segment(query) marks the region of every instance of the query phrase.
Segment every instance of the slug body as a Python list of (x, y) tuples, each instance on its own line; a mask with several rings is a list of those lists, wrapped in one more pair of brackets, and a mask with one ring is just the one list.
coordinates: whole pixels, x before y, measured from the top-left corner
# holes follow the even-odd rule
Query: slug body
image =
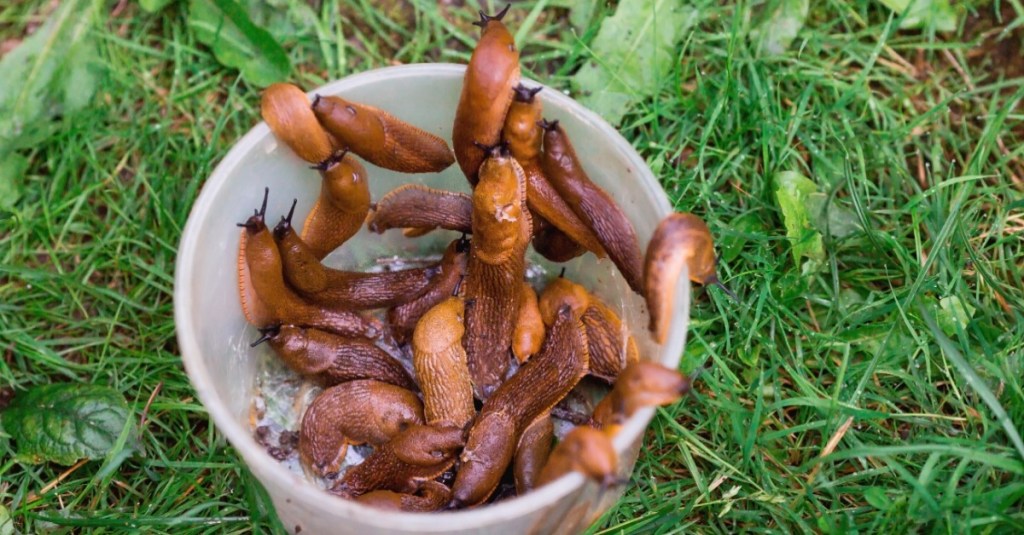
[(385, 490), (373, 491), (360, 496), (355, 500), (363, 504), (382, 509), (407, 511), (408, 512), (426, 512), (435, 511), (446, 505), (450, 501), (451, 492), (449, 488), (440, 482), (429, 480), (423, 482), (422, 486), (415, 494), (401, 493)]
[[(440, 475), (452, 465), (457, 451), (464, 443), (462, 430), (454, 427), (411, 426), (391, 440), (375, 448), (374, 452), (361, 463), (348, 469), (341, 480), (330, 491), (348, 498), (354, 498), (375, 490), (386, 490), (401, 493), (414, 493), (423, 483)], [(428, 464), (410, 463), (410, 459), (418, 461), (430, 460)]]
[(308, 303), (295, 293), (285, 284), (281, 257), (271, 234), (264, 223), (262, 213), (249, 218), (243, 226), (241, 245), (246, 269), (240, 273), (240, 280), (243, 308), (250, 306), (246, 301), (248, 295), (255, 295), (261, 307), (258, 315), (254, 314), (252, 319), (260, 319), (262, 323), (254, 323), (258, 328), (282, 324), (291, 324), (322, 329), (344, 336), (376, 338), (381, 332), (369, 321), (356, 313), (337, 307), (321, 307)]
[(465, 346), (475, 395), (484, 400), (502, 381), (509, 366), (510, 351), (515, 320), (518, 314), (521, 295), (521, 284), (525, 275), (525, 252), (533, 228), (525, 202), (525, 187), (521, 169), (506, 151), (496, 148), (481, 166), (480, 181), (473, 193), (473, 233), (465, 283), (465, 297), (473, 303), (467, 306)]
[(587, 339), (590, 356), (590, 374), (608, 383), (613, 383), (625, 367), (639, 361), (639, 353), (634, 339), (623, 326), (621, 320), (609, 307), (592, 295), (590, 305), (581, 317)]
[(364, 167), (351, 154), (344, 154), (326, 161), (321, 167), (322, 185), (318, 201), (307, 217), (303, 227), (302, 238), (317, 259), (321, 260), (356, 233), (365, 219), (370, 207), (370, 194), (368, 184), (368, 175)]
[(546, 464), (552, 449), (554, 438), (554, 427), (550, 414), (545, 414), (538, 418), (525, 429), (516, 449), (513, 465), (513, 472), (517, 494), (521, 495), (533, 489), (541, 470)]
[(451, 296), (461, 280), (465, 277), (467, 269), (469, 240), (458, 239), (451, 242), (445, 251), (440, 264), (440, 273), (434, 277), (427, 290), (418, 297), (388, 311), (388, 320), (392, 327), (394, 337), (400, 341), (404, 341), (412, 332), (417, 323), (425, 313), (439, 303)]
[(317, 96), (312, 105), (312, 111), (323, 126), (343, 146), (372, 164), (382, 168), (405, 173), (429, 173), (442, 171), (455, 161), (451, 150), (443, 139), (403, 121), (380, 109), (334, 96)]
[(518, 362), (522, 364), (541, 348), (544, 338), (545, 328), (539, 308), (537, 294), (530, 284), (524, 281), (521, 284), (521, 293), (519, 314), (514, 327), (512, 350)]
[(409, 426), (423, 423), (422, 405), (416, 395), (409, 390), (373, 380), (359, 380), (343, 383), (325, 390), (309, 405), (302, 419), (299, 440), (300, 462), (321, 477), (337, 472), (344, 457), (348, 444), (383, 444)]
[(650, 316), (650, 330), (659, 344), (664, 344), (667, 339), (675, 298), (676, 286), (684, 265), (688, 271), (690, 280), (703, 285), (717, 283), (716, 262), (711, 233), (704, 221), (695, 215), (687, 213), (674, 213), (660, 222), (648, 246), (644, 267), (645, 271), (645, 296)]
[(639, 361), (628, 366), (619, 376), (612, 389), (596, 406), (593, 414), (594, 424), (610, 435), (615, 434), (623, 422), (641, 407), (648, 406), (668, 405), (676, 401), (684, 394), (690, 391), (691, 381), (677, 371), (653, 362)]
[(475, 145), (493, 146), (499, 142), (505, 117), (513, 97), (513, 88), (520, 79), (519, 53), (512, 35), (501, 21), (505, 11), (493, 17), (485, 16), (481, 11), (481, 21), (476, 24), (482, 27), (481, 37), (473, 52), (466, 70), (461, 93), (454, 120), (452, 138), (455, 157), (462, 171), (473, 186), (477, 185), (479, 169), (485, 158), (485, 153)]
[(535, 251), (549, 260), (560, 263), (567, 262), (585, 253), (586, 249), (571, 238), (562, 231), (538, 215), (534, 212), (534, 234), (531, 242)]
[(466, 233), (471, 232), (472, 220), (472, 199), (469, 195), (430, 188), (419, 184), (406, 184), (391, 191), (379, 199), (368, 220), (367, 226), (370, 231), (380, 233), (392, 228), (413, 228), (422, 232), (439, 228)]
[(536, 487), (545, 485), (572, 471), (580, 472), (587, 477), (596, 481), (606, 488), (617, 483), (618, 456), (614, 449), (609, 436), (595, 429), (585, 426), (579, 426), (570, 431), (551, 453), (549, 459), (537, 478)]
[(585, 173), (566, 134), (557, 122), (545, 123), (544, 148), (541, 158), (542, 169), (556, 190), (578, 216), (593, 232), (630, 287), (637, 293), (643, 292), (643, 260), (635, 230), (632, 224), (612, 198), (603, 190), (594, 184)]
[(552, 326), (557, 318), (559, 310), (563, 305), (568, 305), (576, 317), (582, 317), (591, 304), (591, 295), (581, 286), (564, 277), (559, 277), (550, 281), (540, 295), (538, 306), (545, 326)]
[(521, 436), (529, 424), (548, 412), (575, 386), (585, 373), (588, 365), (588, 354), (579, 319), (569, 306), (561, 308), (541, 351), (498, 388), (484, 404), (476, 422), (470, 431), (462, 458), (463, 464), (458, 473), (453, 488), (453, 504), (471, 506), (480, 504), (493, 493), (512, 458)]
[(416, 384), (399, 362), (374, 344), (363, 339), (342, 337), (322, 330), (285, 325), (267, 334), (266, 339), (275, 352), (289, 368), (303, 375), (316, 377), (329, 385), (333, 385), (360, 379), (372, 379), (410, 390), (417, 390)]
[(288, 146), (301, 158), (311, 163), (317, 164), (326, 160), (333, 154), (334, 148), (328, 134), (324, 131), (310, 107), (309, 101), (305, 93), (295, 85), (284, 83), (276, 83), (266, 88), (262, 94), (261, 105), (261, 114), (276, 138)]
[(458, 297), (451, 297), (430, 309), (418, 322), (412, 337), (413, 363), (423, 394), (426, 422), (431, 425), (443, 423), (463, 428), (476, 414), (465, 351), (461, 342), (465, 330), (463, 324), (465, 303)]

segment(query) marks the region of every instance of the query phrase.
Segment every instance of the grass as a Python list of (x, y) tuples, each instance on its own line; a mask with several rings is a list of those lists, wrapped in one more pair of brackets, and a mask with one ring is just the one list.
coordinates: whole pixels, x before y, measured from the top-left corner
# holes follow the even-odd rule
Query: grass
[[(637, 533), (766, 531), (1015, 533), (1024, 530), (1024, 455), (1013, 444), (1024, 424), (1024, 217), (1024, 82), (1019, 67), (1024, 15), (1019, 2), (967, 2), (954, 34), (899, 30), (879, 1), (813, 2), (805, 27), (784, 55), (761, 57), (749, 37), (753, 25), (746, 15), (761, 2), (708, 4), (678, 52), (679, 67), (627, 115), (620, 129), (661, 178), (676, 208), (701, 214), (719, 238), (722, 277), (742, 298), (736, 305), (714, 289), (696, 299), (683, 370), (708, 363), (693, 397), (659, 411), (625, 497), (591, 531)], [(0, 437), (0, 499), (22, 532), (270, 532), (282, 529), (259, 485), (208, 420), (179, 364), (170, 299), (176, 242), (204, 178), (236, 139), (258, 121), (258, 90), (218, 63), (188, 32), (183, 2), (151, 15), (128, 3), (104, 14), (96, 32), (104, 75), (92, 105), (65, 118), (54, 135), (25, 151), (30, 170), (15, 183), (20, 198), (0, 218), (0, 401), (38, 383), (77, 381), (113, 385), (146, 417), (142, 435), (146, 456), (131, 458), (109, 477), (96, 476), (100, 460), (68, 467), (17, 463), (8, 439)], [(397, 62), (466, 61), (474, 39), (471, 8), (361, 0), (342, 6), (325, 0), (314, 24), (287, 39), (296, 82), (309, 88), (353, 72)], [(573, 33), (561, 1), (516, 3), (509, 24), (518, 29), (525, 73), (560, 87), (587, 57), (597, 25)], [(794, 262), (774, 193), (773, 174), (786, 169), (804, 173), (828, 196), (831, 216), (857, 225), (850, 234), (825, 234), (825, 265), (808, 275)], [(25, 0), (0, 7), (0, 42), (21, 37), (40, 21), (48, 3)], [(939, 302), (971, 311), (964, 322), (951, 321)], [(1000, 61), (998, 47), (1018, 43), (1010, 62)], [(536, 5), (538, 17), (521, 26)]]

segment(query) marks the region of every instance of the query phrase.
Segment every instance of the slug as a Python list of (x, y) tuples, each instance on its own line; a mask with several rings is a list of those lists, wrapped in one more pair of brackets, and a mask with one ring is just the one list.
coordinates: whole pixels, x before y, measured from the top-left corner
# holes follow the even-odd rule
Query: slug
[(581, 286), (561, 276), (550, 281), (540, 295), (538, 306), (544, 324), (550, 327), (554, 324), (560, 308), (564, 305), (569, 305), (576, 317), (582, 317), (591, 303), (591, 295)]
[(264, 89), (261, 100), (261, 114), (276, 138), (292, 149), (299, 157), (311, 163), (317, 164), (326, 160), (334, 153), (333, 144), (328, 134), (324, 131), (310, 107), (309, 101), (305, 93), (295, 85), (284, 83), (276, 83)]
[(505, 117), (513, 98), (512, 88), (518, 83), (520, 77), (519, 54), (512, 35), (501, 21), (509, 9), (510, 4), (495, 16), (489, 16), (480, 10), (480, 20), (474, 23), (482, 28), (481, 37), (474, 50), (467, 66), (453, 124), (452, 142), (456, 160), (471, 185), (475, 186), (478, 182), (480, 167), (486, 155), (478, 146), (493, 146), (500, 141)]
[(513, 332), (512, 352), (520, 364), (525, 362), (535, 353), (539, 350), (543, 342), (545, 332), (545, 328), (539, 308), (537, 294), (530, 284), (524, 281), (520, 284), (520, 308)]
[(612, 198), (603, 190), (591, 182), (578, 159), (571, 143), (557, 121), (545, 122), (541, 123), (545, 131), (541, 159), (541, 167), (555, 189), (579, 217), (593, 232), (630, 287), (637, 293), (643, 293), (643, 262), (637, 236), (632, 224)]
[(455, 427), (414, 425), (396, 435), (393, 439), (375, 448), (374, 452), (361, 463), (348, 469), (342, 478), (331, 489), (332, 493), (351, 499), (376, 490), (387, 490), (400, 493), (413, 493), (425, 482), (441, 475), (454, 463), (456, 453), (465, 443), (462, 429)]
[[(514, 97), (503, 126), (503, 138), (508, 142), (511, 153), (523, 168), (527, 186), (527, 200), (529, 208), (558, 230), (560, 234), (584, 249), (592, 251), (600, 258), (604, 258), (606, 254), (600, 242), (593, 233), (552, 186), (540, 168), (540, 158), (543, 130), (539, 125), (542, 113), (542, 102), (534, 96), (541, 90), (540, 86), (530, 89), (520, 84), (514, 88)], [(564, 253), (571, 249), (563, 246), (560, 250)], [(547, 234), (555, 234), (549, 230)]]
[(532, 224), (525, 203), (525, 186), (521, 169), (503, 145), (488, 150), (490, 154), (480, 168), (480, 180), (473, 193), (472, 238), (465, 285), (466, 300), (473, 302), (466, 309), (466, 334), (463, 342), (466, 350), (475, 396), (484, 401), (502, 381), (509, 366), (512, 337), (521, 297), (521, 284), (525, 276), (525, 251), (531, 235)]
[(467, 233), (471, 232), (472, 199), (469, 195), (430, 188), (419, 184), (406, 184), (391, 191), (378, 200), (367, 221), (367, 226), (370, 231), (380, 233), (392, 228), (412, 228), (423, 231), (427, 231), (439, 228)]
[(648, 246), (644, 265), (645, 275), (645, 296), (650, 317), (649, 328), (658, 344), (664, 344), (667, 339), (677, 282), (685, 265), (691, 281), (703, 285), (716, 284), (736, 300), (735, 295), (719, 281), (716, 271), (716, 260), (711, 233), (704, 221), (695, 215), (687, 213), (674, 213), (661, 220)]
[(476, 413), (465, 351), (461, 342), (465, 330), (463, 325), (464, 303), (460, 297), (451, 297), (430, 309), (417, 323), (412, 338), (413, 363), (423, 394), (426, 423), (431, 425), (442, 423), (462, 427), (475, 417)]
[(409, 390), (385, 383), (371, 380), (357, 380), (339, 384), (323, 391), (308, 407), (302, 418), (299, 439), (300, 462), (317, 475), (323, 477), (336, 473), (344, 459), (348, 444), (383, 444), (410, 426), (423, 423), (422, 406), (417, 396)]
[(479, 505), (494, 492), (511, 459), (520, 438), (528, 425), (552, 409), (575, 386), (585, 373), (588, 365), (588, 354), (579, 319), (570, 306), (562, 306), (541, 350), (496, 390), (484, 404), (469, 434), (461, 459), (463, 463), (457, 474), (453, 489), (452, 507)]
[(598, 483), (605, 488), (621, 483), (617, 477), (618, 465), (618, 456), (614, 449), (609, 436), (602, 432), (586, 426), (579, 426), (572, 429), (555, 447), (537, 478), (536, 486), (539, 487), (552, 482), (564, 475), (574, 471), (579, 472)]
[(595, 407), (593, 418), (596, 425), (610, 435), (615, 434), (625, 420), (641, 407), (671, 404), (690, 391), (691, 383), (689, 379), (676, 371), (654, 362), (640, 361), (629, 365), (619, 376), (610, 392)]
[[(380, 330), (369, 320), (355, 313), (340, 307), (321, 307), (308, 303), (285, 285), (281, 256), (271, 234), (264, 222), (268, 192), (267, 188), (261, 210), (239, 225), (243, 227), (240, 244), (239, 271), (240, 294), (246, 318), (260, 320), (253, 323), (258, 327), (266, 327), (279, 324), (292, 324), (321, 329), (345, 336), (373, 338), (379, 336)], [(258, 308), (254, 308), (253, 294), (257, 297)]]
[(367, 273), (339, 270), (324, 266), (291, 226), (292, 211), (287, 217), (283, 217), (273, 231), (274, 238), (281, 253), (286, 281), (302, 296), (313, 303), (342, 306), (354, 310), (361, 310), (396, 306), (416, 298), (427, 289), (432, 279), (439, 271), (438, 266), (433, 266), (386, 272)]
[(435, 511), (445, 506), (450, 500), (451, 492), (449, 488), (442, 483), (435, 481), (429, 480), (424, 482), (415, 494), (407, 493), (402, 493), (386, 490), (379, 490), (370, 492), (357, 497), (356, 501), (365, 505), (382, 509), (407, 511), (408, 512), (426, 512)]
[(403, 173), (427, 173), (440, 172), (454, 163), (454, 157), (451, 150), (442, 138), (398, 119), (383, 110), (367, 105), (349, 101), (335, 96), (323, 97), (317, 94), (312, 105), (312, 112), (326, 130), (341, 144), (370, 163), (379, 167)]
[(416, 385), (402, 364), (374, 344), (362, 339), (341, 337), (325, 331), (289, 325), (284, 325), (261, 330), (262, 336), (251, 345), (255, 346), (266, 341), (289, 368), (303, 375), (317, 378), (330, 385), (361, 379), (372, 379), (410, 390), (418, 390)]
[(316, 167), (322, 175), (321, 191), (317, 202), (307, 217), (303, 227), (302, 238), (317, 259), (321, 260), (356, 233), (365, 219), (370, 207), (370, 194), (368, 184), (368, 175), (364, 167), (351, 155), (343, 152), (326, 160)]
[(608, 383), (613, 383), (625, 367), (639, 360), (639, 353), (634, 339), (624, 328), (620, 319), (610, 308), (594, 296), (591, 296), (591, 304), (581, 317), (586, 334), (590, 356), (590, 374)]
[(433, 307), (453, 294), (454, 291), (466, 274), (468, 260), (469, 240), (464, 238), (452, 241), (444, 252), (439, 267), (440, 273), (434, 277), (427, 290), (418, 297), (406, 303), (388, 310), (388, 321), (392, 328), (394, 337), (399, 341), (404, 341), (412, 332), (417, 323), (424, 314)]
[(531, 242), (535, 251), (544, 257), (554, 262), (563, 263), (582, 255), (586, 252), (585, 248), (572, 239), (562, 231), (545, 220), (534, 211), (532, 214), (534, 223), (534, 234)]
[(554, 434), (553, 422), (549, 412), (536, 419), (524, 430), (517, 446), (513, 463), (513, 473), (517, 493), (521, 495), (535, 488), (537, 479), (542, 469), (546, 464), (552, 449)]

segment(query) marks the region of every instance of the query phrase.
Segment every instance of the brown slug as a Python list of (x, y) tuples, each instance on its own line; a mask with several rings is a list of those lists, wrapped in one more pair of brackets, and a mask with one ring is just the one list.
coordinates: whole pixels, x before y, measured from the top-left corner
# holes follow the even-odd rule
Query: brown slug
[(301, 237), (319, 261), (321, 260), (350, 238), (359, 230), (370, 208), (370, 196), (367, 171), (355, 157), (346, 153), (340, 153), (317, 166), (322, 176), (321, 191), (317, 202), (305, 220)]
[(477, 184), (480, 167), (486, 155), (478, 146), (493, 146), (500, 141), (505, 117), (513, 97), (512, 89), (520, 79), (519, 53), (512, 35), (501, 21), (509, 9), (510, 4), (495, 16), (489, 16), (480, 10), (480, 21), (474, 23), (482, 28), (482, 34), (467, 65), (453, 126), (452, 141), (456, 160), (472, 186)]
[(586, 249), (571, 238), (562, 231), (532, 211), (534, 226), (534, 233), (531, 243), (536, 252), (550, 261), (561, 263), (567, 262), (586, 253)]
[(468, 302), (466, 312), (466, 334), (463, 341), (466, 351), (476, 397), (484, 401), (502, 381), (509, 366), (512, 337), (521, 297), (521, 284), (525, 276), (525, 251), (531, 235), (532, 225), (525, 203), (525, 186), (521, 169), (503, 145), (491, 149), (480, 170), (479, 182), (473, 192), (472, 239), (465, 283), (465, 296)]
[(326, 389), (314, 399), (302, 417), (299, 439), (300, 462), (317, 475), (323, 477), (337, 472), (345, 456), (348, 444), (362, 444), (381, 445), (413, 425), (423, 423), (422, 406), (417, 396), (409, 390), (375, 380), (357, 380), (343, 383)]
[(719, 281), (716, 271), (716, 259), (711, 232), (702, 219), (690, 213), (674, 213), (663, 219), (656, 229), (648, 246), (644, 265), (645, 295), (650, 317), (649, 328), (656, 342), (662, 344), (666, 343), (674, 305), (676, 288), (683, 266), (686, 266), (691, 281), (703, 285), (716, 284), (736, 300), (735, 295)]
[(525, 429), (539, 417), (549, 412), (578, 382), (586, 372), (589, 360), (580, 320), (568, 305), (560, 307), (556, 319), (540, 351), (499, 387), (484, 404), (469, 434), (461, 459), (463, 464), (457, 474), (453, 489), (452, 506), (475, 506), (486, 500), (496, 489), (504, 471), (512, 460), (514, 452)]
[[(601, 244), (593, 233), (551, 185), (541, 169), (539, 158), (541, 151), (543, 129), (539, 125), (542, 113), (542, 103), (535, 96), (541, 87), (529, 89), (519, 83), (514, 89), (514, 97), (505, 120), (502, 137), (508, 142), (511, 153), (523, 168), (527, 186), (527, 202), (530, 209), (561, 232), (547, 231), (549, 241), (559, 234), (583, 248), (594, 252), (600, 258), (607, 256)], [(562, 257), (572, 248), (561, 246)], [(537, 250), (542, 253), (549, 248)]]
[(525, 362), (535, 353), (539, 350), (543, 342), (545, 331), (545, 326), (540, 313), (537, 294), (530, 284), (524, 281), (521, 284), (521, 292), (519, 312), (514, 327), (512, 341), (512, 351), (517, 360), (521, 364)]
[(467, 233), (471, 232), (472, 198), (466, 194), (430, 188), (419, 184), (406, 184), (391, 191), (378, 200), (367, 220), (367, 227), (371, 232), (380, 233), (392, 228), (411, 228), (423, 231), (427, 231), (439, 228)]
[(593, 232), (630, 287), (637, 293), (643, 293), (643, 261), (636, 233), (631, 222), (616, 203), (606, 192), (591, 181), (584, 170), (568, 137), (557, 121), (545, 122), (541, 123), (545, 131), (541, 161), (541, 166), (550, 183), (578, 216)]
[(462, 345), (464, 331), (463, 320), (465, 306), (462, 298), (453, 296), (435, 306), (425, 313), (416, 325), (412, 339), (413, 365), (423, 393), (424, 409), (427, 424), (445, 424), (463, 427), (476, 416), (471, 382), (465, 351)]
[(330, 268), (323, 265), (291, 226), (292, 211), (287, 217), (283, 217), (273, 231), (274, 238), (281, 253), (286, 281), (302, 296), (313, 303), (342, 306), (354, 310), (361, 310), (396, 306), (416, 298), (427, 289), (432, 279), (439, 271), (438, 266), (431, 266), (394, 271), (378, 272), (354, 272)]
[(451, 491), (447, 486), (437, 481), (429, 480), (423, 482), (421, 486), (415, 493), (402, 493), (386, 490), (377, 490), (358, 496), (356, 501), (365, 505), (382, 509), (407, 511), (408, 512), (427, 512), (439, 510), (450, 501)]
[[(239, 226), (243, 227), (240, 244), (239, 279), (243, 309), (248, 308), (247, 318), (261, 320), (254, 326), (261, 327), (282, 324), (290, 324), (316, 328), (332, 332), (340, 335), (373, 338), (379, 336), (380, 331), (374, 322), (344, 308), (319, 306), (309, 303), (288, 288), (284, 280), (282, 260), (271, 233), (264, 223), (267, 196), (270, 190), (266, 190), (262, 209)], [(254, 313), (252, 295), (257, 296), (260, 309)]]
[(439, 172), (448, 167), (455, 161), (451, 150), (442, 138), (396, 118), (387, 112), (371, 106), (346, 100), (340, 97), (317, 95), (312, 105), (312, 112), (326, 130), (332, 134), (339, 144), (376, 166), (404, 173), (426, 173)]
[(333, 144), (328, 134), (324, 131), (310, 107), (309, 101), (305, 93), (294, 85), (286, 83), (275, 83), (266, 88), (263, 92), (261, 100), (261, 114), (276, 138), (288, 146), (301, 158), (311, 163), (318, 164), (328, 159), (334, 152)]
[(513, 473), (517, 494), (522, 494), (535, 488), (537, 479), (551, 452), (554, 439), (554, 431), (553, 422), (549, 412), (536, 419), (524, 430), (517, 446), (513, 462)]
[(348, 469), (342, 478), (331, 489), (332, 493), (351, 499), (375, 490), (387, 490), (400, 493), (413, 493), (426, 481), (431, 480), (442, 474), (454, 463), (457, 450), (464, 445), (463, 431), (459, 427), (414, 425), (396, 435), (393, 439), (375, 448), (374, 452), (361, 463)]
[(639, 360), (639, 353), (634, 339), (623, 326), (619, 317), (606, 305), (592, 295), (590, 305), (581, 317), (586, 334), (590, 356), (590, 365), (589, 374), (609, 383), (613, 383), (625, 367)]
[(626, 367), (619, 376), (610, 392), (598, 403), (593, 413), (593, 418), (596, 425), (610, 435), (614, 435), (625, 420), (641, 407), (672, 404), (691, 389), (691, 380), (677, 371), (654, 362), (640, 361)]
[(289, 325), (261, 329), (261, 337), (252, 344), (253, 346), (266, 341), (287, 366), (298, 373), (319, 379), (329, 386), (359, 379), (372, 379), (411, 390), (417, 390), (416, 384), (401, 363), (374, 344), (364, 339), (343, 337), (320, 330)]
[(453, 294), (454, 291), (466, 274), (468, 259), (469, 239), (461, 238), (451, 242), (446, 249), (439, 265), (440, 273), (434, 277), (427, 290), (418, 297), (402, 305), (389, 309), (388, 314), (388, 322), (391, 326), (395, 339), (402, 342), (411, 334), (420, 318), (430, 309)]
[(540, 295), (538, 305), (544, 324), (550, 327), (555, 322), (560, 308), (564, 305), (569, 305), (576, 316), (581, 318), (591, 303), (591, 295), (581, 286), (564, 277), (560, 276), (549, 282)]
[(552, 482), (564, 475), (574, 471), (579, 472), (606, 488), (621, 483), (617, 477), (618, 465), (618, 456), (614, 449), (609, 436), (595, 429), (585, 426), (579, 426), (572, 429), (554, 448), (536, 480), (536, 486), (539, 487)]

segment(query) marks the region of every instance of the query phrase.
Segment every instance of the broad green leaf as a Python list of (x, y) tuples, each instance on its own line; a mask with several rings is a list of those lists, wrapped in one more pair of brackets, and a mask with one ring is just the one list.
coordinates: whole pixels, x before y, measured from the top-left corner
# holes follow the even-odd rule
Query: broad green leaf
[(866, 501), (872, 506), (880, 510), (888, 510), (891, 505), (891, 501), (886, 494), (885, 489), (880, 487), (869, 487), (863, 490), (863, 495)]
[(225, 66), (238, 69), (247, 81), (258, 86), (265, 86), (286, 79), (291, 69), (290, 60), (281, 45), (265, 30), (255, 25), (241, 6), (233, 0), (190, 0), (188, 24), (199, 40), (211, 48), (218, 61)]
[(726, 226), (729, 232), (725, 232), (721, 234), (718, 240), (720, 244), (720, 261), (725, 262), (730, 262), (738, 256), (749, 239), (746, 235), (762, 233), (764, 230), (764, 226), (759, 215), (753, 212), (749, 212), (733, 219)]
[(0, 504), (0, 535), (14, 535), (14, 526), (13, 521), (7, 508)]
[(880, 0), (881, 3), (899, 15), (908, 12), (900, 25), (900, 29), (927, 29), (934, 26), (936, 31), (945, 32), (954, 32), (957, 28), (957, 13), (948, 0)]
[(65, 383), (38, 386), (16, 396), (0, 417), (5, 431), (11, 435), (16, 444), (17, 459), (33, 464), (50, 461), (69, 466), (81, 458), (96, 459), (106, 457), (113, 452), (122, 433), (129, 432), (126, 448), (137, 449), (135, 426), (128, 406), (120, 392), (106, 386)]
[(11, 153), (0, 161), (0, 210), (10, 210), (21, 197), (24, 182), (23, 178), (28, 166), (28, 160), (24, 157), (15, 153)]
[(841, 204), (839, 199), (834, 198), (830, 200), (825, 193), (816, 192), (810, 194), (806, 201), (812, 225), (817, 230), (824, 235), (828, 235), (834, 238), (841, 239), (860, 231), (861, 227), (860, 221), (855, 212)]
[(760, 44), (760, 48), (763, 53), (769, 55), (779, 55), (786, 51), (804, 25), (809, 10), (809, 0), (778, 0), (775, 7), (771, 12), (769, 16), (759, 27), (756, 34)]
[(594, 20), (595, 16), (600, 11), (601, 0), (577, 0), (570, 6), (566, 6), (570, 8), (569, 21), (577, 31), (582, 32), (586, 30)]
[(799, 173), (790, 171), (776, 173), (774, 178), (776, 186), (776, 200), (782, 215), (788, 238), (792, 245), (792, 254), (795, 262), (799, 263), (802, 258), (807, 258), (809, 262), (804, 265), (804, 273), (813, 270), (824, 261), (825, 257), (822, 235), (811, 224), (808, 200), (812, 194), (817, 193), (817, 186), (810, 180)]
[(592, 44), (593, 59), (582, 67), (572, 80), (579, 92), (578, 101), (602, 116), (613, 125), (618, 124), (633, 103), (655, 93), (663, 79), (677, 66), (676, 47), (696, 20), (697, 12), (694, 7), (682, 5), (679, 0), (622, 0), (613, 16), (606, 18)]
[(146, 12), (154, 13), (161, 10), (170, 4), (177, 0), (140, 0), (140, 5)]
[(282, 43), (294, 42), (303, 37), (315, 34), (319, 18), (317, 14), (307, 3), (294, 0), (245, 0), (244, 6), (253, 23), (258, 26), (267, 30), (277, 42)]
[(936, 313), (937, 322), (943, 332), (949, 336), (955, 336), (958, 330), (965, 329), (968, 323), (972, 318), (975, 311), (975, 308), (969, 304), (965, 304), (958, 296), (949, 296), (940, 299)]
[(79, 107), (90, 101), (95, 90), (95, 82), (86, 83), (72, 93), (67, 90), (72, 80), (83, 81), (83, 69), (92, 69), (88, 63), (82, 66), (83, 54), (93, 55), (94, 45), (89, 34), (97, 9), (99, 0), (68, 0), (63, 2), (38, 30), (0, 60), (0, 159), (6, 158), (13, 150), (30, 145), (46, 137), (55, 125), (51, 119)]

